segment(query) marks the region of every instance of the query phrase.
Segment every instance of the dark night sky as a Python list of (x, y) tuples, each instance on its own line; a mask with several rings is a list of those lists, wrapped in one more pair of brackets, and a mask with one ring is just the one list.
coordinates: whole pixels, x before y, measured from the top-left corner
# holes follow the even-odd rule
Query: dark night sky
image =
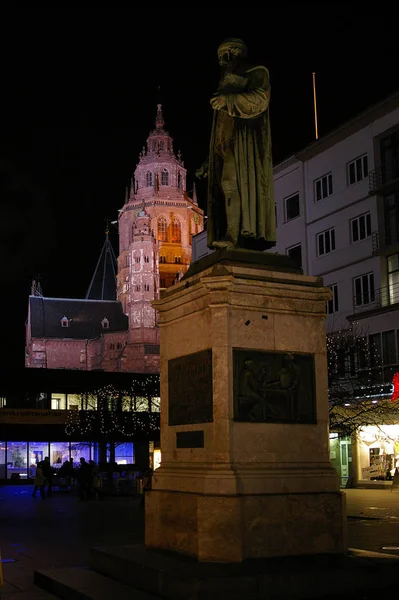
[[(314, 133), (311, 71), (316, 71), (318, 98), (319, 128), (322, 135), (399, 88), (397, 29), (387, 2), (369, 12), (363, 3), (335, 4), (287, 3), (266, 4), (261, 16), (251, 7), (252, 14), (242, 15), (245, 9), (229, 7), (230, 17), (224, 17), (222, 10), (200, 6), (194, 9), (151, 6), (151, 10), (116, 8), (79, 9), (75, 7), (21, 9), (3, 18), (0, 42), (2, 53), (1, 87), (0, 186), (1, 217), (0, 221), (1, 311), (3, 360), (10, 365), (24, 365), (24, 325), (31, 279), (40, 272), (46, 296), (84, 297), (104, 240), (104, 218), (116, 219), (118, 210), (124, 203), (124, 190), (135, 167), (139, 153), (154, 122), (157, 102), (162, 101), (167, 128), (174, 138), (176, 151), (180, 148), (188, 171), (188, 190), (192, 188), (193, 174), (207, 155), (211, 118), (209, 99), (215, 89), (220, 71), (216, 59), (217, 44), (226, 36), (242, 37), (249, 47), (251, 60), (266, 65), (270, 70), (272, 90), (271, 114), (274, 156), (276, 163), (313, 140)], [(199, 185), (199, 204), (205, 209), (204, 184)], [(112, 239), (117, 250), (116, 229)]]

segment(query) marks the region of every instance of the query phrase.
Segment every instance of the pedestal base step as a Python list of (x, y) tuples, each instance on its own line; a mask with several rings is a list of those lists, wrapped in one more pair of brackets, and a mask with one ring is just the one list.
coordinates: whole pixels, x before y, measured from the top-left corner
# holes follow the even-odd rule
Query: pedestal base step
[(134, 589), (132, 587), (111, 579), (88, 569), (68, 568), (55, 568), (53, 569), (35, 571), (34, 576), (34, 581), (39, 587), (64, 600), (160, 600), (159, 596), (155, 596), (140, 590)]
[[(272, 558), (246, 561), (238, 564), (202, 563), (185, 556), (157, 550), (148, 550), (143, 545), (93, 548), (90, 554), (90, 568), (96, 572), (76, 570), (74, 575), (71, 569), (52, 571), (58, 573), (54, 587), (47, 587), (52, 572), (35, 572), (35, 582), (60, 597), (70, 600), (98, 600), (113, 599), (146, 600), (164, 598), (170, 600), (218, 600), (225, 597), (230, 600), (321, 599), (375, 598), (375, 593), (382, 594), (396, 591), (395, 574), (399, 566), (399, 556), (350, 549), (348, 555), (320, 555), (284, 558)], [(75, 590), (75, 595), (65, 595), (67, 586)], [(97, 586), (97, 595), (90, 591), (92, 586)]]

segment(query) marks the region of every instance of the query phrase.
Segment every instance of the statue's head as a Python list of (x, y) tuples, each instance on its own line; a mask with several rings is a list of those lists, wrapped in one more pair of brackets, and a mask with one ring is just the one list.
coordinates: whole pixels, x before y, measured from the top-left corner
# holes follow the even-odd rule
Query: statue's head
[(243, 40), (236, 38), (227, 38), (218, 46), (218, 57), (219, 63), (223, 68), (240, 58), (244, 58), (248, 52), (247, 47)]

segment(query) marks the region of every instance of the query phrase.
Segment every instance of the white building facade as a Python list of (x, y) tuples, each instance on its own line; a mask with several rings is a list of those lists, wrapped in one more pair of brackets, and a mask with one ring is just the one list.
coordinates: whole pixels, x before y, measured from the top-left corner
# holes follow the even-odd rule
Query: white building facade
[[(305, 274), (322, 276), (325, 285), (331, 287), (333, 296), (327, 307), (327, 331), (346, 329), (353, 323), (369, 336), (381, 355), (385, 381), (389, 384), (394, 373), (399, 371), (399, 93), (397, 93), (274, 167), (274, 187), (276, 208), (277, 242), (274, 251), (291, 256), (302, 268)], [(341, 473), (343, 483), (350, 474), (357, 481), (369, 479), (370, 458), (373, 453), (381, 457), (381, 471), (399, 463), (399, 425), (385, 425), (398, 430), (365, 432), (360, 434), (358, 448), (350, 448), (350, 440), (339, 440), (340, 448), (332, 451), (332, 459)], [(206, 251), (206, 232), (193, 239), (193, 258), (197, 261)]]

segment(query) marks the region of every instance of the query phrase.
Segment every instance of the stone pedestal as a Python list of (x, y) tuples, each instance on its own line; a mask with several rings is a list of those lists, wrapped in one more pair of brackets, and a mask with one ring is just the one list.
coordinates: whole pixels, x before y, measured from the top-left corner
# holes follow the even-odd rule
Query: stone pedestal
[(283, 256), (246, 251), (219, 251), (192, 266), (182, 281), (165, 292), (161, 300), (153, 302), (160, 315), (161, 349), (161, 467), (154, 473), (152, 491), (146, 494), (146, 522), (145, 541), (147, 547), (167, 549), (196, 557), (201, 561), (240, 562), (248, 558), (346, 552), (344, 495), (339, 491), (338, 477), (329, 462), (327, 379), (325, 317), (329, 292), (318, 278), (303, 275)]

